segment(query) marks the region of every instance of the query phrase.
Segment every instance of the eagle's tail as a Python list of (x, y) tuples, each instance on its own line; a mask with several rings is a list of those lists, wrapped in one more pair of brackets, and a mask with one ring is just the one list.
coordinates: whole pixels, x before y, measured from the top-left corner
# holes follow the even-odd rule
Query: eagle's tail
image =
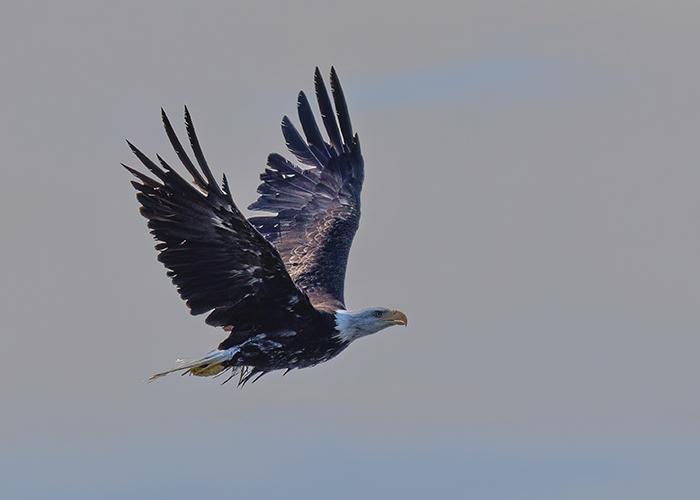
[(149, 382), (174, 372), (186, 370), (182, 375), (186, 374), (205, 377), (217, 375), (231, 365), (224, 365), (224, 363), (231, 360), (240, 349), (237, 346), (232, 348), (224, 350), (214, 350), (210, 352), (203, 357), (198, 359), (180, 359), (177, 366), (163, 372), (154, 375), (147, 380)]

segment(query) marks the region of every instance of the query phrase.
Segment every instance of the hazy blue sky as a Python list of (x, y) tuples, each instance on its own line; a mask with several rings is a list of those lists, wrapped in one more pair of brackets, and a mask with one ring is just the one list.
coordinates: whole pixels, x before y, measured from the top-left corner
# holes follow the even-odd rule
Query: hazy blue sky
[[(51, 2), (4, 5), (0, 10), (0, 146), (3, 153), (0, 194), (0, 495), (3, 499), (182, 498), (207, 495), (268, 498), (695, 499), (700, 489), (700, 164), (700, 6), (695, 2), (431, 2), (417, 5), (374, 0), (349, 2)], [(218, 176), (225, 172), (241, 208), (252, 202), (267, 153), (285, 151), (278, 123), (284, 114), (294, 115), (297, 91), (312, 92), (316, 65), (326, 74), (334, 64), (341, 78), (367, 163), (362, 222), (350, 258), (346, 294), (349, 308), (378, 305), (404, 310), (411, 323), (359, 341), (336, 359), (312, 369), (268, 375), (242, 390), (207, 379), (171, 376), (149, 385), (142, 382), (180, 357), (201, 356), (225, 336), (190, 315), (160, 266), (122, 163), (136, 164), (123, 139), (176, 163), (159, 120), (161, 105), (182, 133), (182, 104), (189, 105), (207, 158)]]

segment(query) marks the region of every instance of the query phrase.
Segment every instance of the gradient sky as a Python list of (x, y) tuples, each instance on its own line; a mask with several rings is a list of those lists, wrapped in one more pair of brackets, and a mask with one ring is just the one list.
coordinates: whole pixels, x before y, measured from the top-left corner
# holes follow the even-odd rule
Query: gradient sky
[[(50, 2), (7, 5), (0, 8), (0, 145), (3, 153), (0, 195), (0, 495), (3, 499), (182, 498), (216, 495), (299, 498), (695, 499), (700, 488), (700, 169), (700, 7), (695, 2), (452, 2), (439, 0), (418, 5), (376, 0), (348, 2)], [(350, 257), (346, 294), (349, 308), (379, 305), (404, 310), (411, 323), (359, 341), (336, 359), (312, 369), (268, 375), (242, 390), (207, 379), (171, 376), (149, 385), (142, 382), (180, 357), (200, 356), (225, 336), (190, 315), (160, 266), (122, 163), (137, 165), (123, 139), (176, 163), (158, 117), (161, 105), (182, 134), (182, 105), (188, 104), (209, 162), (218, 178), (225, 171), (241, 208), (252, 202), (267, 153), (285, 151), (278, 123), (284, 114), (293, 115), (298, 90), (312, 91), (316, 65), (326, 74), (334, 64), (342, 81), (366, 161), (363, 218)]]

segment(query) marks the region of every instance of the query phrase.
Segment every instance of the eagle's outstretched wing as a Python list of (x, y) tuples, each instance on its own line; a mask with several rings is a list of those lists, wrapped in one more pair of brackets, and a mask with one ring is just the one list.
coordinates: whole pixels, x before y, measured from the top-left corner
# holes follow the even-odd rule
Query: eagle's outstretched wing
[(168, 269), (168, 275), (194, 315), (210, 312), (206, 320), (211, 326), (223, 326), (228, 331), (254, 333), (279, 324), (293, 314), (306, 315), (313, 312), (313, 307), (305, 293), (297, 287), (290, 277), (278, 252), (260, 233), (253, 228), (235, 205), (225, 175), (221, 188), (216, 182), (204, 158), (187, 108), (185, 108), (186, 128), (199, 169), (190, 160), (163, 111), (162, 118), (168, 137), (178, 156), (193, 179), (194, 184), (185, 180), (158, 155), (159, 166), (129, 142), (131, 150), (156, 179), (124, 165), (141, 182), (131, 181), (138, 192), (137, 198), (141, 205), (141, 214), (148, 219), (148, 226), (158, 243), (159, 259)]
[(305, 140), (286, 116), (282, 119), (282, 131), (289, 149), (301, 163), (312, 168), (300, 168), (276, 153), (270, 155), (258, 189), (260, 196), (248, 209), (277, 213), (273, 216), (252, 217), (248, 220), (266, 239), (275, 245), (296, 285), (304, 290), (316, 307), (333, 309), (344, 308), (344, 278), (350, 246), (359, 224), (360, 214), (360, 195), (365, 173), (358, 136), (353, 134), (344, 94), (335, 70), (331, 68), (330, 84), (335, 108), (335, 112), (319, 70), (315, 70), (315, 91), (324, 127), (328, 136), (328, 143), (323, 139), (307, 98), (302, 91), (298, 97), (298, 113)]

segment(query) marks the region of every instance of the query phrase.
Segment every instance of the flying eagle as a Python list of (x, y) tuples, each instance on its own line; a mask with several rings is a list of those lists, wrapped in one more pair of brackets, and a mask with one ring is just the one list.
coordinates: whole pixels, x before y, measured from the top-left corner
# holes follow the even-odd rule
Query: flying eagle
[(358, 135), (353, 133), (345, 98), (335, 70), (331, 67), (330, 84), (335, 111), (320, 72), (315, 68), (315, 93), (328, 141), (323, 138), (305, 93), (299, 92), (297, 105), (304, 138), (285, 115), (280, 126), (289, 150), (305, 168), (300, 167), (278, 154), (270, 154), (257, 191), (261, 195), (248, 209), (272, 214), (247, 219), (234, 203), (225, 174), (219, 186), (204, 157), (189, 112), (185, 106), (185, 125), (197, 166), (189, 157), (162, 109), (161, 114), (167, 136), (192, 180), (188, 182), (157, 154), (158, 166), (127, 140), (132, 151), (154, 178), (124, 165), (139, 181), (132, 181), (143, 214), (155, 239), (159, 258), (193, 316), (208, 313), (206, 324), (224, 329), (229, 335), (217, 348), (198, 360), (179, 360), (179, 366), (153, 376), (151, 380), (178, 371), (198, 376), (216, 376), (230, 370), (230, 378), (240, 373), (239, 385), (274, 370), (310, 367), (333, 358), (355, 340), (396, 324), (408, 325), (405, 313), (380, 307), (351, 311), (345, 310), (344, 281), (349, 250), (360, 220), (360, 194), (365, 173)]

